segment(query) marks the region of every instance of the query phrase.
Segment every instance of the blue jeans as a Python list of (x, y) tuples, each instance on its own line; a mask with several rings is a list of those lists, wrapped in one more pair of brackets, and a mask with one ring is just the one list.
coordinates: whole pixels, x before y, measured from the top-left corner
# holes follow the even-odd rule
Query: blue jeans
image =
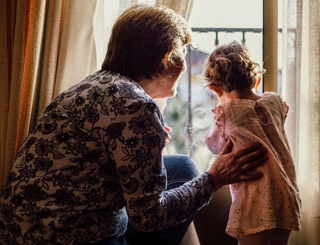
[[(137, 230), (128, 223), (127, 231), (125, 234), (125, 239), (122, 237), (116, 240), (102, 241), (96, 244), (103, 245), (164, 245), (162, 244), (171, 245), (179, 245), (187, 230), (195, 215), (178, 225), (175, 225), (159, 231), (153, 232), (142, 232)], [(164, 163), (167, 173), (167, 190), (172, 189), (177, 187), (194, 178), (200, 174), (199, 168), (195, 162), (190, 158), (184, 155), (163, 155)]]

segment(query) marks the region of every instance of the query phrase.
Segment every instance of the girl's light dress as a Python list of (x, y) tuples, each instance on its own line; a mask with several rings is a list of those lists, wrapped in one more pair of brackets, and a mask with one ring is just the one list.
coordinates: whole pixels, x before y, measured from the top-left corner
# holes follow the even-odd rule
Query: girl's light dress
[(257, 233), (268, 229), (279, 228), (291, 230), (300, 230), (301, 214), (301, 202), (297, 185), (296, 180), (295, 168), (284, 129), (284, 123), (288, 111), (288, 107), (276, 93), (264, 93), (260, 99), (256, 101), (244, 99), (240, 99), (221, 104), (214, 108), (215, 118), (211, 130), (207, 132), (205, 140), (208, 147), (214, 154), (219, 154), (224, 144), (228, 138), (231, 138), (234, 146), (234, 150), (247, 146), (253, 142), (260, 141), (268, 150), (268, 161), (262, 166), (258, 167), (256, 171), (262, 172), (265, 175), (260, 179), (256, 181), (239, 183), (230, 185), (232, 200), (226, 232), (230, 235), (237, 238), (239, 234), (247, 235)]

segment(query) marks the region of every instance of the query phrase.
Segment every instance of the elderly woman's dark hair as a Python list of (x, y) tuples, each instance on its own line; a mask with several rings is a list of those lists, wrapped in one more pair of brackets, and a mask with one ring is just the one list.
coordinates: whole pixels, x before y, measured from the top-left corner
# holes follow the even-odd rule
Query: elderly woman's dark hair
[(253, 61), (249, 52), (246, 47), (242, 45), (235, 41), (234, 41), (229, 44), (222, 45), (215, 49), (209, 57), (204, 73), (205, 79), (207, 82), (207, 86), (214, 85), (218, 86), (227, 92), (234, 90), (240, 90), (246, 88), (253, 88), (256, 81), (255, 77), (260, 73), (260, 74), (264, 73), (264, 70), (259, 70), (259, 64)]
[(185, 19), (181, 16), (177, 14), (173, 10), (163, 7), (154, 7), (143, 5), (137, 5), (125, 11), (117, 20), (113, 27), (106, 56), (102, 66), (102, 70), (107, 70), (127, 76), (134, 80), (147, 79), (163, 75), (164, 67), (162, 60), (168, 55), (168, 66), (183, 66), (184, 58), (177, 50), (179, 46), (187, 44), (191, 42), (191, 31)]

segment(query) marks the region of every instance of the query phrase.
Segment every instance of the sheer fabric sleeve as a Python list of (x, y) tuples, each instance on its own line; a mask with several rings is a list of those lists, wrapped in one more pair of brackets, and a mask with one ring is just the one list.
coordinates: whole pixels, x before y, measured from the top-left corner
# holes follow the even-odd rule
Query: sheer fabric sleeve
[(284, 123), (286, 118), (287, 118), (287, 115), (289, 111), (289, 107), (286, 102), (282, 99), (280, 95), (276, 93), (272, 93), (279, 99), (280, 102), (282, 115), (283, 124)]
[(217, 106), (212, 110), (214, 114), (215, 114), (213, 123), (211, 128), (210, 131), (206, 132), (205, 139), (206, 144), (209, 150), (214, 154), (219, 154), (221, 151), (226, 141), (224, 130), (225, 130), (225, 118), (222, 106)]
[(111, 149), (116, 164), (117, 170), (122, 188), (122, 192), (130, 222), (133, 226), (142, 231), (153, 231), (162, 229), (181, 222), (189, 217), (196, 211), (204, 205), (208, 203), (211, 198), (213, 189), (213, 185), (211, 177), (205, 173), (180, 187), (172, 190), (166, 191), (166, 172), (162, 160), (162, 151), (165, 145), (165, 141), (167, 137), (167, 132), (163, 125), (161, 115), (157, 109), (155, 104), (149, 103), (143, 103), (135, 111), (129, 115), (123, 115), (121, 121), (125, 122), (123, 126), (122, 134), (113, 149)]
[(286, 103), (286, 102), (282, 100), (282, 104), (283, 114), (283, 121), (284, 119), (284, 122), (287, 117), (288, 111), (289, 111), (289, 107)]

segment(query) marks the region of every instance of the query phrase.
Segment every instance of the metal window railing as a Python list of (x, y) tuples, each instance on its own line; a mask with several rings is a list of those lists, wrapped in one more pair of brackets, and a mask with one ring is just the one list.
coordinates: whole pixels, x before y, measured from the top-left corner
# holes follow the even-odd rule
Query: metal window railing
[[(197, 49), (190, 45), (188, 47), (188, 54), (187, 58), (188, 68), (188, 75), (187, 73), (188, 84), (187, 111), (188, 115), (187, 120), (188, 120), (187, 125), (188, 147), (188, 154), (191, 158), (193, 154), (193, 124), (192, 119), (193, 121), (192, 110), (192, 95), (191, 91), (192, 87), (191, 83), (192, 77), (192, 67), (191, 50), (193, 49)], [(246, 34), (249, 33), (263, 33), (263, 28), (209, 28), (197, 27), (193, 27), (191, 32), (208, 33), (215, 33), (215, 46), (218, 46), (220, 41), (219, 38), (219, 34), (222, 33), (242, 33), (242, 39), (241, 41), (243, 45), (246, 45)], [(277, 30), (281, 33), (282, 33), (282, 29), (280, 28)]]
[[(263, 32), (263, 28), (207, 28), (197, 27), (193, 27), (192, 30), (192, 32), (200, 32), (202, 33), (215, 32), (215, 45), (218, 46), (219, 44), (219, 33), (223, 32), (226, 33), (231, 33), (238, 32), (242, 33), (242, 44), (245, 45), (246, 41), (245, 35), (247, 34), (245, 33), (261, 33)], [(281, 34), (282, 32), (282, 28), (279, 28), (278, 30)]]

